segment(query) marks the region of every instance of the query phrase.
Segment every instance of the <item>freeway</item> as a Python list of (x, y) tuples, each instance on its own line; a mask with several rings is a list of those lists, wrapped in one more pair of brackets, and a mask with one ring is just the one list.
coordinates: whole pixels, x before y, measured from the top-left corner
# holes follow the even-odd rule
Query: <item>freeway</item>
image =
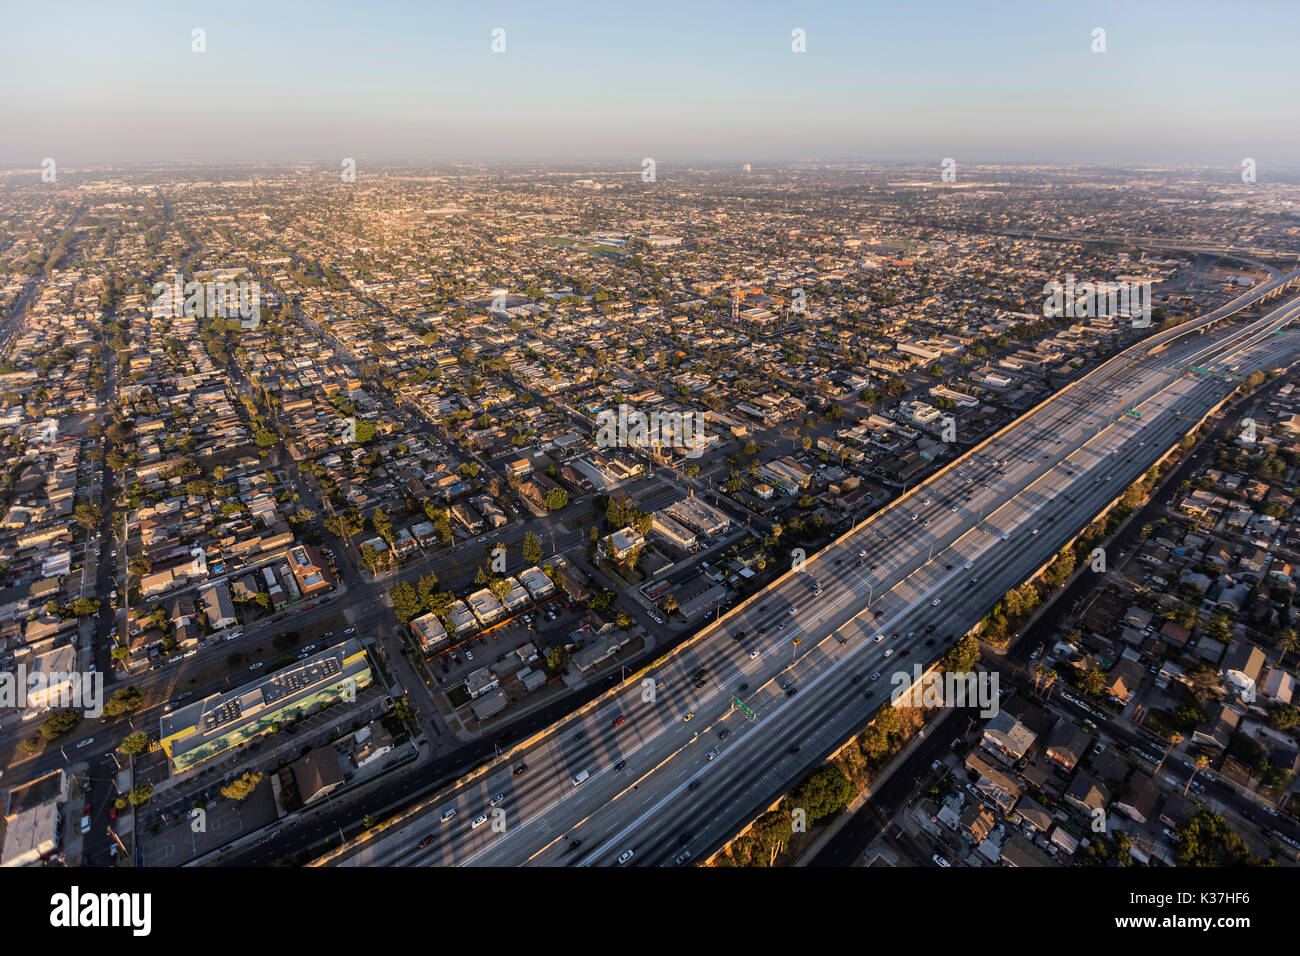
[[(1244, 323), (1208, 331), (1210, 326), (1266, 293), (1270, 283), (1196, 322), (1161, 332), (1111, 359), (877, 514), (655, 666), (653, 681), (619, 686), (516, 752), (508, 754), (415, 808), (401, 823), (340, 853), (337, 861), (352, 865), (673, 865), (701, 860), (799, 778), (807, 767), (860, 727), (889, 696), (892, 674), (930, 661), (979, 620), (1000, 596), (1030, 576), (1170, 448), (1251, 369), (1287, 367), (1300, 349), (1300, 334), (1288, 329), (1300, 307), (1290, 302)], [(736, 696), (757, 716), (752, 719), (732, 704)]]

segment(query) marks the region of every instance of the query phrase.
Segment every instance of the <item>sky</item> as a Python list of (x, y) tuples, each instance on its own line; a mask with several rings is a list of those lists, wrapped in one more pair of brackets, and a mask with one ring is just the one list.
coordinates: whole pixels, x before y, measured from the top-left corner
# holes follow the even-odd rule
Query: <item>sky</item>
[[(48, 156), (62, 167), (136, 162), (429, 161), (626, 162), (780, 162), (798, 160), (885, 162), (1179, 164), (1238, 166), (1244, 156), (1264, 167), (1300, 167), (1300, 1), (1014, 0), (799, 3), (680, 0), (496, 3), (479, 0), (409, 2), (135, 2), (38, 4), (0, 1), (0, 166), (36, 168)], [(804, 30), (805, 53), (792, 51), (794, 30)], [(194, 52), (193, 30), (204, 30), (205, 52)], [(1105, 52), (1093, 52), (1095, 29), (1104, 29)], [(504, 30), (504, 52), (492, 52), (496, 29)]]

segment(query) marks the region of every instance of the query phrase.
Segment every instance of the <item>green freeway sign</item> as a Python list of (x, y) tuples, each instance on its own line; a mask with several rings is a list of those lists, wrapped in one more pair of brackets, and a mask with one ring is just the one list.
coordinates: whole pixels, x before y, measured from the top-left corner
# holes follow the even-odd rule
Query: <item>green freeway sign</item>
[(751, 719), (756, 719), (756, 714), (746, 706), (740, 698), (733, 696), (733, 707), (739, 710)]

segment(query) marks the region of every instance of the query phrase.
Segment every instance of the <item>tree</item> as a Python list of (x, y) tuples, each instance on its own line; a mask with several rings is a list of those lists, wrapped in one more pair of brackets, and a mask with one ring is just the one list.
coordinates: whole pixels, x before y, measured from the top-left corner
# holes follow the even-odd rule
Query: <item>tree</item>
[(149, 751), (152, 741), (150, 735), (144, 731), (137, 731), (126, 736), (120, 746), (121, 752), (131, 755), (139, 755)]
[(136, 786), (129, 792), (128, 797), (129, 801), (132, 806), (139, 806), (148, 802), (152, 796), (153, 788), (153, 784), (147, 781), (141, 783)]
[(70, 607), (73, 614), (77, 617), (86, 618), (94, 615), (99, 611), (100, 603), (99, 599), (79, 598), (72, 602)]
[(416, 586), (417, 594), (422, 608), (433, 611), (433, 599), (437, 592), (438, 578), (432, 571), (418, 579)]
[(415, 588), (406, 582), (400, 582), (391, 590), (395, 614), (402, 623), (407, 623), (420, 614), (423, 604)]
[(552, 511), (558, 511), (567, 505), (568, 501), (567, 493), (562, 489), (556, 488), (552, 488), (545, 494), (545, 503), (548, 509)]
[(96, 504), (84, 503), (76, 506), (74, 510), (74, 519), (80, 527), (86, 530), (92, 530), (98, 526), (101, 520), (101, 510)]
[(1176, 746), (1182, 742), (1184, 738), (1182, 734), (1176, 732), (1171, 735), (1169, 745), (1165, 753), (1157, 765), (1153, 776), (1158, 776), (1163, 765), (1170, 753)]
[(252, 794), (261, 781), (263, 775), (259, 772), (247, 772), (220, 789), (220, 793), (227, 798), (238, 802), (242, 801)]
[(531, 531), (527, 531), (523, 539), (522, 546), (522, 553), (525, 561), (531, 565), (539, 564), (543, 557), (543, 551), (539, 539)]
[(1258, 866), (1263, 862), (1253, 855), (1245, 841), (1228, 824), (1222, 816), (1208, 811), (1202, 811), (1178, 829), (1179, 842), (1175, 855), (1178, 865), (1192, 867)]
[(571, 659), (571, 653), (567, 647), (561, 646), (555, 646), (550, 649), (546, 658), (548, 667), (553, 671), (560, 671), (567, 667)]
[(42, 722), (39, 728), (40, 735), (48, 742), (71, 732), (80, 722), (82, 718), (76, 711), (69, 709), (55, 711), (47, 716)]
[(104, 715), (114, 717), (127, 713), (140, 707), (144, 701), (143, 693), (131, 685), (118, 689), (104, 706)]

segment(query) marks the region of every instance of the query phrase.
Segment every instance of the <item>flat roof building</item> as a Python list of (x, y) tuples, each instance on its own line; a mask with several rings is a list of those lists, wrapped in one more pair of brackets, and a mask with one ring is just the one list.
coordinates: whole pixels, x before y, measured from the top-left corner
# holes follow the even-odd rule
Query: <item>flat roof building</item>
[(273, 724), (309, 712), (320, 705), (351, 697), (373, 681), (367, 656), (359, 641), (352, 638), (263, 678), (227, 692), (212, 695), (160, 717), (159, 740), (175, 771), (186, 771), (215, 756), (268, 732)]

